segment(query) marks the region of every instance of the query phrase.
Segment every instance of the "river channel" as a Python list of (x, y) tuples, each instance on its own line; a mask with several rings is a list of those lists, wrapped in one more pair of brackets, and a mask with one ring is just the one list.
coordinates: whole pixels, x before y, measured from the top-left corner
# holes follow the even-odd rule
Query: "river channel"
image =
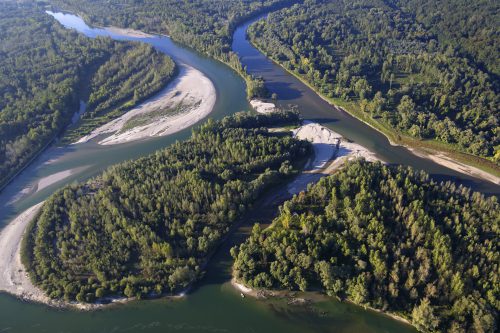
[[(43, 305), (24, 302), (6, 294), (0, 294), (0, 332), (243, 332), (415, 332), (412, 327), (375, 312), (333, 300), (322, 301), (309, 306), (288, 305), (286, 300), (273, 300), (259, 301), (243, 297), (229, 285), (231, 262), (228, 252), (230, 245), (243, 240), (251, 223), (246, 222), (234, 235), (234, 239), (223, 245), (213, 259), (206, 275), (184, 298), (176, 300), (164, 299), (131, 302), (92, 312), (54, 309)], [(45, 199), (56, 190), (69, 183), (86, 179), (100, 173), (112, 164), (146, 155), (189, 136), (192, 129), (188, 128), (173, 135), (113, 146), (101, 146), (93, 142), (63, 147), (52, 147), (42, 154), (0, 193), (0, 228), (7, 224), (18, 214), (27, 208)], [(235, 30), (233, 48), (241, 57), (250, 72), (264, 77), (271, 91), (278, 94), (280, 104), (293, 104), (298, 105), (304, 117), (318, 121), (375, 152), (387, 162), (406, 164), (425, 170), (437, 177), (452, 178), (459, 176), (462, 183), (487, 193), (500, 193), (498, 186), (462, 175), (427, 160), (416, 157), (404, 148), (391, 146), (385, 137), (347, 114), (335, 110), (295, 78), (270, 61), (245, 40), (245, 31), (254, 19)], [(128, 37), (102, 29), (88, 27), (81, 19), (73, 15), (57, 13), (54, 17), (64, 25), (90, 37), (107, 36), (119, 40), (133, 40), (148, 43), (171, 56), (178, 63), (184, 63), (201, 71), (213, 82), (217, 92), (217, 102), (210, 118), (219, 119), (234, 112), (251, 109), (246, 100), (244, 81), (227, 66), (174, 42), (169, 37), (157, 36), (149, 38)], [(72, 175), (33, 193), (19, 197), (20, 192), (43, 178), (70, 169), (76, 170)]]

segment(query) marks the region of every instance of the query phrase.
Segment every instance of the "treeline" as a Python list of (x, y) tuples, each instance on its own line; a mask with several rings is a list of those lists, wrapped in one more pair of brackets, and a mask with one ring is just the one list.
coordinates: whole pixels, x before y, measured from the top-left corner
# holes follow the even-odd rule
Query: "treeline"
[(97, 116), (104, 116), (110, 111), (116, 111), (111, 116), (123, 110), (115, 108), (125, 105), (132, 106), (138, 101), (158, 91), (172, 77), (174, 64), (168, 57), (155, 51), (151, 47), (132, 43), (118, 43), (105, 38), (91, 39), (64, 28), (44, 12), (43, 8), (31, 3), (4, 2), (0, 3), (0, 89), (0, 187), (4, 184), (36, 155), (45, 146), (65, 130), (74, 114), (79, 108), (80, 99), (86, 101), (90, 94), (89, 113), (84, 116), (90, 121), (84, 125), (87, 132), (100, 123), (95, 121)]
[(275, 125), (298, 124), (299, 117), (297, 112), (282, 112), (277, 114), (252, 116), (242, 112), (217, 122), (209, 121), (193, 132), (191, 139), (173, 145), (152, 155), (112, 167), (100, 176), (85, 183), (65, 187), (48, 199), (37, 218), (29, 228), (23, 247), (23, 259), (33, 281), (51, 297), (88, 302), (107, 296), (143, 297), (181, 291), (202, 275), (208, 257), (228, 231), (235, 219), (248, 209), (261, 192), (295, 172), (293, 162), (309, 153), (309, 143), (294, 139), (288, 134), (270, 133), (265, 126)]
[(309, 0), (301, 4), (272, 13), (267, 20), (256, 23), (249, 30), (250, 38), (272, 58), (289, 70), (301, 76), (325, 96), (349, 101), (372, 121), (418, 140), (425, 139), (437, 140), (459, 151), (500, 162), (499, 114), (500, 106), (498, 71), (498, 4), (493, 1), (472, 1), (451, 0), (429, 1), (403, 0), (367, 0), (343, 1)]
[(263, 230), (256, 224), (248, 241), (230, 251), (235, 258), (233, 270), (235, 277), (250, 287), (310, 290), (319, 288), (329, 295), (405, 316), (422, 332), (496, 332), (500, 306), (499, 291), (500, 237), (500, 206), (495, 197), (486, 198), (481, 194), (450, 182), (436, 183), (426, 174), (407, 167), (386, 166), (379, 163), (369, 163), (361, 160), (349, 163), (339, 172), (321, 180), (283, 205), (279, 215), (268, 229)]
[(498, 56), (500, 44), (500, 37), (498, 24), (500, 17), (500, 4), (494, 1), (484, 0), (469, 1), (465, 0), (393, 0), (396, 4), (414, 15), (416, 20), (438, 37), (440, 43), (455, 48), (462, 54), (467, 54), (477, 62), (485, 67), (490, 72), (500, 76), (500, 60)]
[(236, 26), (247, 19), (269, 10), (279, 8), (297, 2), (297, 0), (199, 0), (189, 1), (165, 0), (135, 0), (117, 1), (67, 0), (53, 0), (49, 2), (63, 8), (80, 14), (89, 22), (102, 26), (116, 26), (135, 29), (152, 33), (166, 34), (178, 41), (229, 65), (246, 79), (248, 88), (248, 97), (267, 97), (267, 92), (261, 79), (249, 75), (241, 64), (237, 55), (231, 51), (232, 35)]

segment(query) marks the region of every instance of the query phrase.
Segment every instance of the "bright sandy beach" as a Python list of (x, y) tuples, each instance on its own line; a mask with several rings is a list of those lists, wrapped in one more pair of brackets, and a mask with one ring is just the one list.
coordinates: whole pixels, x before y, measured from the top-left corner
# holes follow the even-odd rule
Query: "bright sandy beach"
[(18, 216), (0, 232), (0, 247), (1, 251), (0, 260), (0, 270), (1, 274), (0, 283), (0, 291), (4, 291), (13, 294), (23, 299), (50, 304), (50, 299), (41, 290), (33, 285), (30, 280), (21, 261), (20, 251), (22, 238), (29, 223), (36, 215), (43, 204), (42, 202), (24, 211)]
[(262, 101), (258, 99), (253, 99), (250, 101), (250, 105), (254, 108), (256, 112), (266, 114), (266, 113), (270, 113), (276, 111), (276, 106), (274, 103), (266, 102)]
[(304, 171), (289, 184), (287, 189), (290, 194), (296, 194), (306, 189), (308, 184), (316, 181), (323, 176), (331, 174), (342, 167), (346, 161), (358, 158), (362, 158), (371, 162), (379, 160), (374, 153), (362, 146), (348, 141), (339, 134), (330, 129), (320, 125), (322, 124), (305, 121), (303, 125), (293, 131), (294, 137), (311, 142), (314, 150), (314, 158), (310, 160)]
[[(74, 302), (67, 302), (51, 299), (39, 288), (33, 285), (29, 277), (21, 260), (21, 243), (27, 227), (36, 216), (40, 210), (44, 202), (41, 202), (27, 209), (1, 230), (0, 235), (0, 290), (16, 296), (24, 300), (46, 304), (55, 307), (71, 307), (82, 310), (90, 310), (99, 308), (106, 305), (95, 303), (90, 304)], [(119, 303), (125, 300), (122, 298), (110, 299), (110, 303)]]
[[(103, 145), (119, 144), (151, 137), (169, 135), (175, 133), (193, 125), (205, 117), (212, 111), (216, 101), (216, 91), (214, 85), (204, 74), (190, 66), (181, 64), (178, 77), (168, 85), (166, 89), (153, 98), (148, 100), (116, 119), (96, 129), (88, 135), (76, 142), (81, 143), (91, 140), (100, 135), (110, 135), (97, 143)], [(138, 126), (131, 126), (134, 122)]]
[[(334, 131), (318, 123), (304, 120), (303, 125), (292, 131), (294, 137), (311, 142), (314, 152), (314, 157), (308, 161), (304, 171), (289, 184), (287, 189), (290, 194), (296, 194), (306, 189), (308, 184), (319, 180), (322, 176), (331, 174), (343, 166), (345, 161), (361, 158), (371, 162), (380, 160), (375, 154), (366, 148), (358, 144), (349, 141)], [(264, 114), (277, 111), (275, 104), (271, 103), (267, 103), (257, 99), (252, 99), (250, 103), (256, 112)]]

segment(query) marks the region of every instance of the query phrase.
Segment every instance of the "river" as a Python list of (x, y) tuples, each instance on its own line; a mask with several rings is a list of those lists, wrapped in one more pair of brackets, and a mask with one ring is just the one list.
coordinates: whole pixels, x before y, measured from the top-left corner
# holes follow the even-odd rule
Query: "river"
[[(132, 302), (93, 312), (54, 309), (43, 305), (23, 302), (9, 295), (0, 294), (0, 332), (167, 332), (392, 332), (416, 332), (413, 328), (380, 314), (333, 300), (322, 301), (308, 307), (288, 305), (282, 300), (259, 301), (242, 297), (229, 285), (231, 262), (228, 252), (230, 246), (244, 240), (252, 221), (262, 216), (252, 216), (214, 256), (206, 276), (185, 298), (177, 300), (162, 299)], [(68, 183), (83, 180), (98, 174), (112, 164), (148, 154), (190, 135), (190, 128), (173, 135), (115, 146), (100, 146), (92, 142), (60, 148), (51, 147), (38, 158), (0, 193), (0, 227), (10, 222), (12, 218), (30, 206), (43, 200), (57, 189)], [(275, 65), (251, 46), (245, 39), (245, 31), (251, 21), (236, 29), (233, 49), (240, 54), (251, 72), (261, 75), (267, 80), (271, 91), (277, 92), (282, 104), (292, 103), (299, 106), (305, 118), (320, 121), (351, 139), (371, 149), (388, 162), (409, 164), (426, 170), (441, 177), (456, 177), (456, 173), (425, 160), (415, 157), (404, 148), (392, 147), (384, 137), (367, 126), (344, 113), (336, 111), (297, 80)], [(134, 40), (148, 43), (173, 57), (175, 61), (189, 65), (201, 71), (212, 80), (217, 91), (217, 101), (211, 117), (218, 119), (233, 112), (250, 109), (246, 100), (244, 80), (226, 66), (178, 44), (167, 37), (137, 38), (124, 36), (101, 29), (90, 28), (77, 16), (57, 14), (56, 18), (68, 28), (73, 28), (90, 37), (107, 36), (121, 40)], [(13, 202), (19, 192), (42, 178), (74, 168), (74, 173), (63, 180), (45, 187), (38, 192), (26, 195)], [(462, 176), (464, 183), (486, 192), (499, 193), (498, 188), (491, 184)]]

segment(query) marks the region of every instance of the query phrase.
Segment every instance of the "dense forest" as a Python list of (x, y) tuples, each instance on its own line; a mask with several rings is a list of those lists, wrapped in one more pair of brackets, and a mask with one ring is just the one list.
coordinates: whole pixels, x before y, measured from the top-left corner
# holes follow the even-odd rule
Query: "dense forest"
[(454, 150), (500, 162), (500, 129), (499, 125), (500, 101), (499, 61), (500, 33), (498, 24), (500, 4), (496, 1), (439, 0), (435, 1), (405, 0), (340, 0), (336, 1), (308, 0), (303, 3), (270, 14), (268, 19), (258, 22), (248, 30), (252, 41), (270, 57), (307, 81), (321, 93), (335, 101), (345, 102), (380, 129), (387, 130), (418, 140), (434, 140)]
[(500, 308), (499, 242), (500, 238), (500, 206), (496, 198), (486, 198), (481, 194), (449, 182), (437, 183), (426, 174), (407, 167), (386, 165), (359, 160), (350, 163), (337, 173), (321, 180), (285, 203), (271, 226), (264, 230), (257, 224), (246, 242), (230, 251), (235, 258), (234, 272), (236, 278), (249, 286), (257, 288), (278, 288), (308, 290), (320, 289), (330, 295), (407, 317), (420, 331), (461, 332), (495, 332)]
[(240, 112), (219, 122), (209, 121), (193, 132), (192, 137), (149, 156), (112, 167), (100, 176), (85, 183), (65, 187), (48, 199), (39, 215), (29, 228), (23, 244), (23, 260), (34, 282), (51, 297), (90, 302), (108, 295), (114, 296), (139, 297), (179, 292), (201, 276), (208, 257), (227, 232), (235, 219), (248, 209), (254, 200), (271, 185), (294, 173), (294, 162), (310, 153), (309, 143), (292, 138), (291, 134), (269, 132), (266, 126), (296, 124), (299, 120), (298, 112), (290, 112), (254, 116)]
[(89, 100), (85, 126), (72, 132), (78, 134), (89, 130), (105, 116), (109, 118), (156, 92), (170, 80), (174, 72), (174, 65), (171, 59), (148, 46), (131, 43), (115, 42), (105, 38), (91, 39), (64, 28), (35, 4), (1, 1), (0, 7), (0, 186), (23, 167), (44, 147), (63, 131), (71, 122), (71, 118), (79, 108), (80, 100)]
[(102, 26), (116, 26), (144, 31), (152, 33), (167, 34), (175, 40), (221, 61), (229, 65), (246, 79), (248, 88), (248, 97), (266, 97), (267, 93), (262, 80), (257, 77), (250, 76), (242, 66), (237, 55), (231, 51), (232, 34), (235, 27), (248, 18), (259, 14), (267, 10), (276, 9), (297, 2), (297, 0), (197, 0), (189, 1), (167, 0), (128, 0), (124, 1), (76, 0), (49, 0), (50, 3), (82, 15), (88, 22)]

